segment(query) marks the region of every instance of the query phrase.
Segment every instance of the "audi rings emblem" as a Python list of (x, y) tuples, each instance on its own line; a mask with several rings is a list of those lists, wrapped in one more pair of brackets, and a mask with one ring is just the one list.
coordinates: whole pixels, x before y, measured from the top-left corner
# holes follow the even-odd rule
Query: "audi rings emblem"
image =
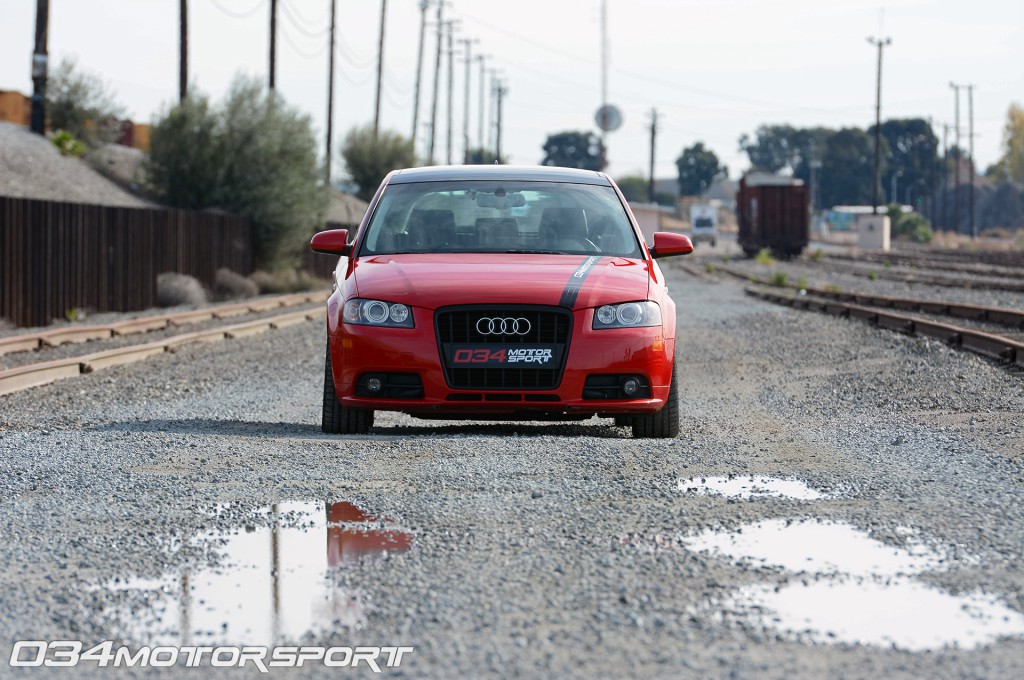
[(525, 336), (531, 331), (532, 327), (528, 319), (521, 317), (516, 318), (510, 317), (497, 317), (493, 318), (483, 317), (478, 320), (476, 324), (476, 330), (481, 335), (514, 335)]

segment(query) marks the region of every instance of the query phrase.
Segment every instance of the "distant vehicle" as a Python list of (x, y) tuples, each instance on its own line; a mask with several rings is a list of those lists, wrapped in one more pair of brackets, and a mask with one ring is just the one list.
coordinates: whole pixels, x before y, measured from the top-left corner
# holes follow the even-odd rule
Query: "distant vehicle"
[(386, 177), (350, 243), (346, 229), (316, 233), (310, 246), (314, 251), (342, 256), (334, 273), (336, 286), (327, 303), (327, 341), (322, 426), (326, 433), (365, 433), (373, 424), (375, 411), (401, 411), (418, 417), (447, 419), (580, 420), (595, 416), (613, 418), (621, 426), (631, 426), (634, 437), (676, 437), (679, 431), (679, 397), (675, 366), (676, 310), (656, 258), (692, 252), (692, 242), (683, 234), (655, 232), (648, 247), (617, 185), (604, 173), (539, 166), (495, 166), (433, 167), (394, 171)]
[(746, 255), (751, 256), (766, 248), (781, 257), (798, 256), (807, 245), (809, 238), (809, 188), (800, 180), (784, 177), (753, 173), (741, 179), (737, 196), (737, 216), (739, 225), (738, 242)]
[(714, 248), (717, 237), (717, 208), (709, 204), (695, 204), (690, 206), (691, 240), (695, 245), (701, 242), (708, 242)]

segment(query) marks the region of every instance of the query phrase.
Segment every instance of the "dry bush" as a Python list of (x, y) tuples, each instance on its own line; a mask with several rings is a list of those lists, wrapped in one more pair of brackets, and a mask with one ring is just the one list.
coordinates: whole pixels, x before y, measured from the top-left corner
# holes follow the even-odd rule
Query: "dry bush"
[(304, 270), (285, 269), (272, 272), (257, 270), (248, 278), (257, 285), (261, 294), (280, 294), (307, 291), (323, 287), (326, 283)]
[(217, 298), (223, 300), (255, 297), (260, 292), (257, 283), (227, 268), (219, 268), (215, 274), (214, 291)]
[(165, 272), (157, 276), (157, 287), (156, 304), (161, 307), (168, 307), (187, 304), (197, 305), (208, 302), (208, 295), (201, 282), (191, 276), (173, 272)]

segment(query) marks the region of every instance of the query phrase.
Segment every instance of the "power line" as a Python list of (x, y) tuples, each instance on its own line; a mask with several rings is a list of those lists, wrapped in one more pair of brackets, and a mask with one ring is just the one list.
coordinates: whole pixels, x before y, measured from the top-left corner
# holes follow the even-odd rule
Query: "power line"
[(296, 30), (308, 38), (319, 40), (326, 36), (329, 31), (329, 27), (323, 27), (319, 30), (313, 31), (306, 29), (300, 21), (293, 15), (288, 2), (281, 2), (281, 6), (284, 10), (284, 15)]
[(327, 51), (327, 46), (322, 44), (315, 52), (311, 52), (301, 49), (290, 35), (285, 24), (280, 24), (279, 31), (285, 40), (296, 54), (303, 58), (312, 60), (320, 58)]
[(225, 15), (237, 19), (243, 19), (248, 18), (254, 15), (266, 5), (266, 0), (260, 0), (255, 6), (248, 10), (238, 12), (225, 8), (216, 0), (209, 0), (210, 3), (218, 10)]
[[(322, 26), (329, 22), (330, 16), (319, 20), (311, 20), (304, 16), (298, 8), (298, 6), (294, 6), (290, 8), (298, 19), (308, 26)], [(328, 26), (326, 30), (330, 30)]]

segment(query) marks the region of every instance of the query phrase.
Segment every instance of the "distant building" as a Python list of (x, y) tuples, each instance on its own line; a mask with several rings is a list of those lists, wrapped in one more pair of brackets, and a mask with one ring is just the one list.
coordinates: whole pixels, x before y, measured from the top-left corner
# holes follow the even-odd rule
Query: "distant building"
[(30, 98), (17, 91), (4, 90), (0, 90), (0, 121), (8, 122), (20, 125), (26, 126), (30, 125), (31, 103)]

